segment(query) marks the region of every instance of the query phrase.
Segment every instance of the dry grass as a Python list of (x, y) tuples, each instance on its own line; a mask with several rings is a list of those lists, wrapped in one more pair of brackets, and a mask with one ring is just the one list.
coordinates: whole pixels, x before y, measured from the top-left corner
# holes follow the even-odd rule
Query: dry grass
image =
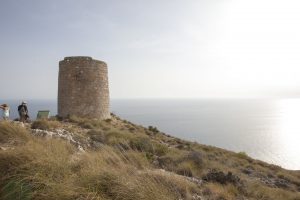
[(81, 176), (85, 178), (81, 182), (83, 186), (88, 186), (90, 192), (94, 192), (97, 194), (102, 195), (102, 198), (111, 199), (146, 199), (144, 200), (153, 199), (175, 199), (179, 197), (183, 197), (187, 196), (186, 189), (195, 190), (196, 186), (194, 184), (190, 183), (183, 178), (174, 176), (167, 173), (154, 171), (155, 170), (148, 170), (148, 164), (139, 164), (138, 169), (134, 160), (128, 160), (128, 156), (120, 156), (120, 153), (116, 152), (109, 148), (108, 148), (99, 152), (85, 155), (83, 161), (85, 163), (80, 170)]
[(188, 190), (196, 191), (196, 186), (183, 178), (162, 172), (159, 173), (151, 169), (146, 155), (138, 151), (130, 150), (123, 152), (107, 145), (100, 150), (87, 152), (80, 155), (72, 145), (64, 141), (57, 139), (47, 140), (35, 138), (31, 138), (27, 143), (10, 150), (0, 152), (1, 199), (129, 199), (177, 199), (180, 197), (185, 198), (188, 194)]
[(222, 185), (214, 183), (210, 183), (205, 185), (206, 191), (208, 193), (209, 193), (211, 197), (212, 195), (212, 199), (219, 199), (234, 200), (238, 199), (238, 197), (240, 193), (237, 188), (233, 185), (229, 184), (230, 185)]
[[(14, 149), (0, 152), (0, 173), (2, 178), (1, 182), (3, 187), (2, 194), (2, 199), (14, 199), (11, 197), (17, 194), (21, 196), (29, 194), (34, 197), (34, 191), (39, 191), (36, 195), (37, 197), (46, 195), (48, 190), (52, 190), (51, 195), (56, 197), (49, 197), (49, 199), (58, 199), (60, 195), (64, 195), (62, 191), (57, 191), (58, 189), (68, 187), (68, 179), (72, 174), (71, 168), (69, 163), (70, 157), (74, 151), (74, 147), (64, 141), (54, 140), (33, 139), (24, 144), (26, 145), (19, 146)], [(24, 192), (23, 188), (28, 188)], [(10, 171), (5, 170), (9, 167)], [(58, 187), (59, 184), (62, 187)]]
[[(300, 200), (300, 194), (296, 190), (300, 180), (300, 174), (296, 172), (291, 172), (278, 167), (254, 160), (242, 153), (238, 154), (220, 149), (180, 140), (158, 132), (154, 134), (147, 129), (133, 124), (127, 121), (123, 122), (116, 117), (106, 121), (92, 120), (70, 117), (67, 127), (64, 122), (51, 121), (38, 121), (33, 123), (33, 127), (42, 126), (52, 130), (65, 126), (74, 131), (84, 131), (76, 134), (85, 137), (80, 139), (101, 143), (100, 148), (90, 148), (81, 154), (74, 146), (63, 140), (38, 138), (30, 135), (29, 131), (17, 124), (6, 122), (0, 122), (0, 145), (14, 141), (19, 141), (15, 146), (4, 151), (0, 150), (0, 199), (6, 200), (25, 199), (50, 199), (107, 200), (114, 199), (125, 200), (184, 199), (191, 200), (198, 195), (211, 200), (259, 199), (264, 200)], [(199, 186), (189, 180), (186, 176), (200, 178), (211, 169), (217, 169), (226, 173), (230, 171), (242, 178), (243, 188), (231, 184), (205, 183)], [(255, 172), (264, 176), (271, 174), (276, 177), (286, 180), (294, 184), (294, 191), (268, 187), (257, 179), (246, 175), (240, 171), (245, 168), (250, 168)], [(86, 128), (88, 124), (92, 124), (90, 128)]]
[(27, 130), (19, 125), (20, 124), (13, 124), (9, 122), (5, 121), (1, 121), (3, 122), (0, 122), (0, 143), (5, 143), (10, 141), (19, 142), (23, 142), (27, 141), (30, 137)]
[(61, 126), (61, 124), (57, 121), (49, 120), (45, 119), (41, 119), (43, 120), (37, 120), (32, 123), (31, 128), (34, 129), (49, 130), (53, 130)]
[[(146, 170), (148, 163), (137, 155), (128, 154), (124, 155), (109, 147), (106, 147), (102, 150), (98, 152), (91, 152), (80, 155), (75, 153), (73, 147), (63, 141), (55, 140), (45, 141), (37, 140), (28, 142), (26, 145), (12, 151), (0, 153), (0, 163), (1, 177), (6, 177), (1, 180), (3, 184), (1, 194), (2, 199), (14, 199), (17, 195), (24, 199), (66, 199), (87, 198), (92, 196), (97, 199), (175, 199), (178, 197), (185, 197), (186, 193), (186, 188), (196, 188), (193, 184), (186, 181), (180, 177), (174, 178), (173, 176)], [(14, 170), (6, 173), (7, 162), (9, 162), (9, 168)]]
[(288, 199), (295, 200), (300, 200), (300, 196), (299, 193), (295, 192), (293, 193), (289, 191), (278, 188), (271, 188), (264, 186), (260, 184), (254, 183), (253, 182), (248, 185), (249, 196), (250, 194), (254, 199), (261, 200), (284, 200)]

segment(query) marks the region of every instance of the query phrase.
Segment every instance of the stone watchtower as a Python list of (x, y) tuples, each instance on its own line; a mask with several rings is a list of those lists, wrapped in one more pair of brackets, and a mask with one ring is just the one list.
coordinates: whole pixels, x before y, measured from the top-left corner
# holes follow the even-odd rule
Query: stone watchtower
[(101, 61), (95, 60), (90, 57), (66, 57), (61, 61), (59, 63), (58, 94), (58, 116), (65, 117), (71, 115), (75, 115), (80, 117), (84, 117), (101, 119), (105, 119), (110, 118), (109, 105), (108, 69), (106, 63)]

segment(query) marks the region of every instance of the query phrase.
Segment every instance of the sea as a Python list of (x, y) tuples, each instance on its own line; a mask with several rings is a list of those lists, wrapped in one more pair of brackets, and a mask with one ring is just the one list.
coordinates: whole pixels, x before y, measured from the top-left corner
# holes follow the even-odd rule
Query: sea
[[(215, 146), (237, 152), (244, 152), (248, 155), (254, 158), (278, 165), (284, 168), (294, 170), (300, 170), (300, 99), (113, 99), (111, 102), (111, 112), (131, 122), (145, 126), (154, 126), (164, 133), (180, 138), (197, 142), (203, 144)], [(50, 110), (52, 116), (57, 114), (57, 105), (56, 100), (27, 100), (31, 118), (35, 118), (38, 110)], [(10, 105), (11, 109), (11, 119), (17, 118), (17, 107), (20, 102), (15, 100), (7, 100), (0, 103), (6, 103)]]

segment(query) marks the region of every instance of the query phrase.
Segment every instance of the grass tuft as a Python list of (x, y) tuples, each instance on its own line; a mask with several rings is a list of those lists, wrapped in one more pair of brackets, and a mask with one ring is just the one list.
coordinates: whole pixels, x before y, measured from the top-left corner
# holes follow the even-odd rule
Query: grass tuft
[(60, 123), (57, 121), (52, 121), (44, 119), (40, 120), (37, 120), (32, 123), (31, 128), (34, 129), (49, 130), (53, 130), (59, 127), (60, 127)]
[(15, 142), (23, 142), (27, 141), (30, 137), (27, 130), (23, 127), (18, 124), (15, 124), (11, 122), (5, 121), (1, 122), (0, 123), (0, 143), (3, 143), (8, 142), (13, 140)]

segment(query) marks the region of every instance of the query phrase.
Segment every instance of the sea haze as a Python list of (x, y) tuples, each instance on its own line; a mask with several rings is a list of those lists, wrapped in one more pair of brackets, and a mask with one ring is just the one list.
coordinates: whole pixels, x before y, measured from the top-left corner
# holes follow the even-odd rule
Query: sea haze
[[(252, 157), (258, 159), (271, 163), (276, 164), (288, 169), (300, 170), (300, 99), (260, 100), (211, 99), (207, 100), (199, 99), (190, 100), (168, 99), (161, 100), (155, 99), (134, 99), (127, 100), (115, 99), (111, 101), (111, 111), (123, 118), (138, 124), (146, 126), (152, 125), (158, 127), (158, 129), (170, 135), (204, 144), (211, 145), (239, 152), (245, 152)], [(38, 110), (50, 110), (52, 115), (56, 115), (56, 100), (33, 100), (28, 102), (29, 104), (30, 114), (34, 119)], [(19, 103), (16, 101), (2, 102), (9, 103), (12, 108), (11, 118), (17, 117), (16, 107)]]

